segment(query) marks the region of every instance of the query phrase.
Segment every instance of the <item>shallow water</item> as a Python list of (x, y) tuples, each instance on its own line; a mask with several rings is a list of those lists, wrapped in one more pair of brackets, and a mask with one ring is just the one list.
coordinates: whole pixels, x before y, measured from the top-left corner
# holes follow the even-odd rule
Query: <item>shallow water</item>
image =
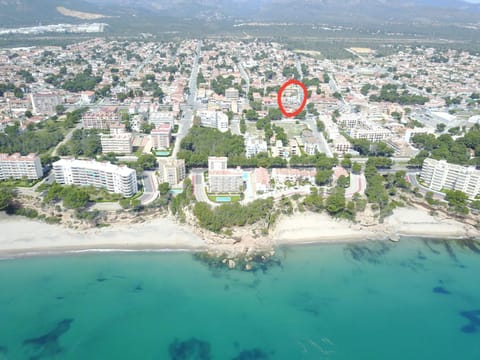
[(398, 243), (367, 243), (359, 245), (341, 245), (290, 247), (279, 250), (280, 264), (253, 273), (213, 269), (186, 253), (87, 254), (76, 256), (30, 258), (0, 261), (0, 359), (289, 359), (480, 359), (480, 245), (460, 246), (455, 242), (429, 242), (417, 239), (405, 239)]

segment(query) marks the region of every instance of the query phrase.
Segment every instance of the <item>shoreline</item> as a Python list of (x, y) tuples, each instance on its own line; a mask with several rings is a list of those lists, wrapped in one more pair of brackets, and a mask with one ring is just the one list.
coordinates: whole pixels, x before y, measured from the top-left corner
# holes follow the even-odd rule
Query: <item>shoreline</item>
[(415, 208), (401, 208), (395, 210), (393, 215), (385, 219), (384, 224), (358, 224), (332, 218), (325, 214), (303, 213), (281, 218), (264, 244), (245, 240), (236, 244), (212, 241), (215, 236), (191, 226), (179, 223), (169, 218), (158, 218), (140, 223), (115, 225), (99, 229), (77, 230), (58, 225), (51, 225), (17, 216), (0, 215), (0, 228), (3, 236), (0, 242), (0, 260), (39, 256), (79, 255), (92, 253), (153, 252), (210, 252), (229, 257), (241, 256), (253, 252), (270, 251), (278, 247), (304, 245), (327, 245), (359, 243), (369, 241), (396, 241), (406, 238), (424, 238), (444, 240), (480, 239), (480, 232), (471, 226), (448, 218), (440, 218), (429, 215), (426, 211)]

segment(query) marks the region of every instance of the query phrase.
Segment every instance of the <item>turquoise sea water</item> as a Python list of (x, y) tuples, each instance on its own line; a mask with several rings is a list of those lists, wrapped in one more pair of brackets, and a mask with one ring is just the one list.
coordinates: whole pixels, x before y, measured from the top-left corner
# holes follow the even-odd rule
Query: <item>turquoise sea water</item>
[(358, 245), (312, 246), (285, 248), (279, 251), (279, 264), (254, 273), (213, 269), (188, 253), (165, 253), (91, 254), (75, 256), (42, 257), (0, 261), (0, 359), (236, 359), (480, 359), (480, 246), (462, 247), (454, 242), (428, 242), (416, 239), (404, 240), (399, 243), (370, 243)]

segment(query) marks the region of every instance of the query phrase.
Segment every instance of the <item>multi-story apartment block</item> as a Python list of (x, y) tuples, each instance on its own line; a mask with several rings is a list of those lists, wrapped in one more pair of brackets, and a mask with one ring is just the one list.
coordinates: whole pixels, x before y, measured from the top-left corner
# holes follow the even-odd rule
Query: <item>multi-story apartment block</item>
[(246, 156), (247, 158), (251, 158), (251, 157), (263, 152), (267, 152), (268, 151), (268, 147), (266, 142), (267, 141), (256, 138), (248, 137), (245, 140)]
[(102, 153), (109, 153), (128, 154), (132, 152), (133, 141), (132, 138), (132, 134), (126, 132), (125, 125), (121, 124), (112, 124), (110, 127), (110, 134), (101, 134), (101, 139)]
[(56, 183), (63, 184), (85, 186), (93, 186), (97, 188), (104, 188), (113, 193), (119, 193), (126, 197), (133, 196), (138, 190), (136, 171), (125, 166), (119, 166), (106, 162), (98, 162), (91, 160), (62, 159), (52, 164)]
[(34, 115), (51, 115), (56, 113), (56, 106), (60, 105), (61, 101), (60, 97), (54, 94), (39, 93), (35, 94), (30, 94), (30, 98)]
[(163, 124), (170, 124), (171, 127), (173, 127), (175, 118), (173, 112), (152, 112), (149, 117), (148, 122), (154, 125), (157, 127)]
[(243, 191), (243, 172), (240, 168), (234, 169), (227, 169), (228, 157), (209, 157), (208, 159), (209, 193), (237, 193)]
[(320, 146), (318, 140), (314, 137), (308, 137), (304, 139), (304, 150), (306, 154), (311, 155), (315, 155), (320, 150)]
[(43, 175), (43, 169), (41, 163), (40, 158), (33, 153), (26, 156), (22, 156), (18, 153), (10, 155), (6, 154), (0, 154), (0, 180), (13, 179), (19, 179), (26, 178), (30, 180), (35, 180), (41, 178)]
[(82, 124), (85, 129), (109, 129), (111, 125), (117, 124), (121, 124), (121, 114), (117, 113), (116, 108), (114, 107), (106, 107), (96, 111), (89, 111), (82, 115)]
[(168, 183), (173, 186), (179, 184), (186, 177), (186, 173), (185, 162), (183, 159), (176, 159), (168, 158), (166, 159), (161, 159), (159, 162), (159, 179), (161, 183)]
[(354, 139), (366, 139), (373, 142), (385, 141), (391, 137), (391, 133), (389, 130), (379, 127), (374, 127), (370, 128), (355, 128), (350, 131), (350, 136)]
[(156, 149), (166, 149), (170, 147), (171, 143), (171, 131), (172, 129), (170, 124), (168, 123), (163, 123), (158, 125), (157, 126), (157, 127), (151, 131), (152, 147)]
[(222, 132), (227, 132), (229, 129), (229, 123), (227, 115), (219, 111), (213, 111), (205, 110), (198, 113), (201, 121), (201, 126), (212, 128), (215, 128)]
[(239, 168), (235, 169), (215, 170), (209, 171), (209, 181), (208, 179), (210, 193), (238, 193), (243, 192), (243, 171)]
[(480, 170), (476, 170), (475, 166), (464, 166), (448, 163), (444, 160), (436, 160), (428, 158), (424, 161), (421, 173), (421, 178), (430, 189), (437, 191), (444, 189), (451, 190), (459, 190), (467, 194), (472, 199), (480, 194)]
[(209, 171), (220, 170), (226, 170), (227, 168), (228, 158), (226, 157), (209, 157), (208, 160), (208, 169)]
[(237, 89), (233, 88), (229, 88), (225, 90), (225, 98), (228, 100), (238, 100), (239, 98), (239, 92)]

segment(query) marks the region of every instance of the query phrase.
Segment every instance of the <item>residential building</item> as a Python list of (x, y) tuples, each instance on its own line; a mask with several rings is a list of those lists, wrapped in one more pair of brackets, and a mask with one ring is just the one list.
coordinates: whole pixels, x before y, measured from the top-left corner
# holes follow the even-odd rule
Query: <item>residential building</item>
[(0, 180), (13, 179), (19, 179), (26, 178), (30, 180), (34, 180), (39, 179), (43, 176), (43, 170), (40, 159), (37, 155), (33, 154), (33, 153), (26, 156), (22, 156), (18, 153), (10, 155), (6, 154), (0, 154)]
[(152, 112), (149, 117), (148, 122), (155, 125), (155, 127), (157, 127), (163, 124), (170, 124), (171, 127), (175, 126), (174, 125), (175, 118), (173, 112)]
[(265, 192), (269, 191), (271, 187), (270, 180), (270, 175), (267, 169), (263, 168), (256, 168), (253, 173), (253, 181), (255, 188), (255, 192)]
[(245, 140), (246, 156), (247, 158), (251, 158), (251, 157), (263, 152), (267, 153), (268, 149), (267, 142), (264, 140), (256, 138), (251, 137), (247, 137)]
[(448, 163), (444, 160), (436, 160), (429, 158), (424, 160), (421, 173), (421, 179), (431, 190), (440, 191), (443, 189), (452, 190), (459, 190), (467, 194), (469, 198), (473, 199), (480, 194), (480, 170), (476, 170), (475, 166), (464, 166)]
[(132, 152), (133, 143), (132, 134), (126, 132), (125, 125), (123, 124), (112, 124), (110, 127), (110, 134), (102, 134), (100, 135), (102, 150), (103, 154), (109, 153), (128, 154)]
[(372, 142), (385, 141), (391, 137), (391, 133), (389, 130), (379, 127), (374, 127), (370, 128), (355, 128), (351, 130), (350, 135), (354, 139), (366, 139)]
[(30, 94), (30, 98), (32, 106), (33, 114), (36, 115), (52, 115), (56, 113), (56, 106), (61, 104), (61, 98), (55, 94), (38, 93), (36, 94)]
[(152, 147), (156, 149), (166, 149), (170, 147), (171, 143), (171, 131), (172, 129), (170, 124), (168, 123), (161, 123), (154, 129), (150, 133), (152, 141)]
[(227, 132), (229, 129), (229, 125), (228, 116), (222, 112), (216, 111), (205, 110), (199, 112), (198, 115), (201, 121), (201, 126), (212, 128), (215, 128), (222, 132)]
[(81, 102), (87, 104), (93, 103), (95, 100), (96, 96), (94, 91), (85, 91), (81, 93)]
[(99, 162), (92, 160), (62, 159), (52, 164), (56, 183), (63, 184), (85, 186), (93, 186), (97, 188), (104, 188), (113, 193), (119, 193), (126, 197), (133, 196), (138, 190), (136, 171), (125, 166), (119, 166), (106, 162)]
[(172, 186), (179, 184), (186, 177), (186, 173), (185, 162), (183, 159), (177, 159), (167, 158), (159, 160), (159, 179), (161, 183), (167, 182)]
[(315, 155), (320, 150), (320, 146), (318, 141), (315, 137), (311, 136), (313, 137), (306, 137), (304, 140), (304, 150), (307, 155)]
[(238, 193), (243, 192), (243, 171), (239, 167), (236, 169), (214, 170), (208, 171), (209, 178), (208, 182), (209, 186), (209, 192), (219, 194)]
[(288, 181), (294, 183), (301, 181), (307, 181), (313, 184), (315, 183), (316, 170), (312, 168), (303, 169), (283, 168), (274, 168), (272, 171), (272, 177), (276, 183), (280, 183), (282, 184)]
[(112, 124), (121, 124), (121, 114), (117, 113), (116, 108), (114, 107), (106, 107), (95, 111), (91, 110), (82, 115), (82, 124), (85, 129), (109, 129)]
[(237, 89), (233, 88), (229, 88), (225, 90), (225, 98), (228, 100), (238, 100), (239, 96), (239, 92)]
[(226, 170), (227, 168), (228, 158), (226, 157), (209, 157), (208, 160), (208, 169), (209, 171), (222, 170)]

